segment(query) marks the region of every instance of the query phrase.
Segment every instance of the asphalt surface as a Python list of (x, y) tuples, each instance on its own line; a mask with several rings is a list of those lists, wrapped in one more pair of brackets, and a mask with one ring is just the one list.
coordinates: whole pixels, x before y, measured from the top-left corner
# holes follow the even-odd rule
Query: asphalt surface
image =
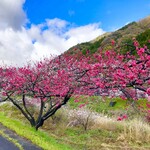
[[(32, 143), (28, 140), (24, 138), (19, 136), (14, 132), (5, 127), (0, 123), (0, 130), (2, 130), (5, 134), (11, 138), (16, 140), (17, 142), (18, 143), (22, 146), (24, 150), (43, 150)], [(19, 148), (17, 147), (11, 142), (6, 139), (0, 135), (0, 150), (19, 150)]]
[(19, 148), (17, 148), (14, 144), (10, 142), (6, 139), (4, 137), (0, 136), (0, 150), (19, 150)]

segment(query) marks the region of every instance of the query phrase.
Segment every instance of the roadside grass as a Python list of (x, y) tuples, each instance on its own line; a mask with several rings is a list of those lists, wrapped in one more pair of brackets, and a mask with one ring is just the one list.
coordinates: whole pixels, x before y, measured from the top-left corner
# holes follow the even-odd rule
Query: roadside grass
[[(0, 122), (20, 135), (30, 140), (37, 145), (41, 146), (45, 150), (55, 150), (59, 149), (66, 150), (64, 149), (82, 150), (84, 149), (89, 150), (110, 149), (112, 150), (141, 149), (143, 150), (150, 149), (150, 124), (145, 123), (143, 119), (135, 117), (134, 119), (125, 121), (116, 121), (116, 119), (110, 117), (106, 117), (106, 114), (102, 115), (95, 120), (93, 125), (89, 127), (87, 131), (83, 130), (81, 123), (76, 126), (68, 126), (69, 121), (67, 117), (68, 109), (66, 112), (67, 107), (64, 109), (60, 109), (53, 117), (48, 119), (43, 126), (39, 131), (35, 131), (28, 123), (20, 113), (15, 107), (8, 104), (4, 104), (0, 106)], [(93, 104), (94, 107), (93, 110), (94, 111), (98, 104)], [(123, 106), (125, 101), (121, 102)], [(117, 111), (122, 108), (116, 108)], [(108, 106), (108, 108), (112, 109), (112, 107)], [(109, 102), (107, 103), (109, 106)], [(77, 103), (74, 104), (77, 105)]]
[[(3, 125), (16, 132), (18, 135), (23, 137), (29, 140), (34, 144), (40, 147), (44, 150), (69, 150), (71, 149), (68, 145), (60, 143), (58, 141), (51, 137), (45, 132), (41, 131), (37, 131), (28, 124), (24, 119), (25, 118), (20, 118), (20, 115), (18, 111), (13, 107), (7, 104), (4, 104), (4, 106), (0, 106), (2, 109), (0, 113), (0, 121)], [(3, 112), (5, 111), (2, 112), (3, 108), (4, 109), (7, 111)], [(7, 107), (7, 110), (6, 109)], [(9, 108), (11, 109), (8, 109)]]

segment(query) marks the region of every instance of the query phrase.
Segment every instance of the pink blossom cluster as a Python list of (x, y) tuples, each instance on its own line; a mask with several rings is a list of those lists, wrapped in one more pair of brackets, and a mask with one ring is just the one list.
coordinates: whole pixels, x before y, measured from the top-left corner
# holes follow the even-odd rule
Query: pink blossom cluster
[(120, 121), (125, 120), (129, 117), (125, 114), (124, 115), (120, 115), (117, 119), (117, 121)]

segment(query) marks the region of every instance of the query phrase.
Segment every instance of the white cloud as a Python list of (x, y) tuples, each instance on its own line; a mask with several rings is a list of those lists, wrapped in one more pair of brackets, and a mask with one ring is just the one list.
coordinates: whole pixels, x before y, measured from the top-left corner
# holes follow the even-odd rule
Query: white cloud
[[(40, 25), (34, 25), (28, 30), (28, 34), (29, 34), (32, 40), (34, 40), (33, 47), (34, 45), (34, 49), (31, 56), (33, 60), (39, 60), (40, 57), (44, 56), (48, 56), (51, 54), (57, 55), (63, 52), (71, 47), (79, 43), (89, 41), (104, 33), (104, 31), (100, 28), (99, 27), (99, 23), (96, 23), (78, 27), (71, 27), (71, 28), (67, 26), (69, 23), (63, 20), (54, 18), (56, 19), (54, 19), (50, 20)], [(46, 30), (41, 30), (44, 29)]]
[(22, 25), (26, 23), (27, 20), (26, 15), (22, 8), (23, 4), (24, 4), (25, 0), (0, 0), (0, 29), (5, 29), (3, 28), (11, 27), (16, 30), (20, 29)]
[(31, 40), (27, 33), (25, 29), (20, 30), (22, 31), (17, 31), (17, 32), (11, 28), (8, 28), (4, 30), (0, 30), (0, 57), (1, 63), (4, 62), (6, 64), (11, 64), (15, 65), (18, 64), (22, 64), (26, 62), (28, 60), (30, 60), (30, 55), (32, 48), (33, 50), (33, 44), (32, 46)]
[(66, 40), (67, 44), (70, 47), (78, 43), (85, 42), (92, 40), (98, 36), (104, 33), (104, 31), (100, 28), (99, 27), (99, 23), (93, 23), (95, 24), (90, 24), (83, 26), (78, 27), (70, 29), (71, 30), (67, 31), (65, 35), (68, 37), (68, 40)]
[(4, 30), (0, 30), (0, 58), (1, 62), (3, 62), (7, 64), (14, 64), (12, 65), (18, 64), (22, 64), (26, 62), (28, 60), (30, 60), (30, 54), (33, 48), (32, 42), (30, 38), (25, 29), (20, 30), (22, 31), (17, 31), (17, 32), (11, 28), (8, 28)]
[(66, 25), (69, 23), (67, 21), (59, 19), (60, 18), (55, 18), (53, 19), (46, 19), (47, 22), (47, 26), (51, 28), (55, 28), (60, 29), (66, 27)]
[[(104, 32), (100, 27), (100, 23), (89, 24), (84, 26), (76, 27), (72, 24), (64, 20), (56, 18), (52, 19), (48, 19), (43, 23), (37, 25), (31, 24), (31, 27), (27, 29), (24, 26), (25, 21), (27, 20), (26, 15), (22, 8), (23, 4), (24, 4), (24, 0), (0, 0), (0, 11), (1, 11), (2, 4), (4, 6), (2, 16), (0, 12), (0, 16), (0, 63), (4, 63), (8, 65), (12, 64), (13, 65), (21, 65), (25, 64), (28, 60), (39, 60), (43, 57), (47, 57), (52, 54), (57, 55), (63, 52), (73, 46), (79, 43), (89, 41), (104, 33)], [(6, 9), (10, 3), (14, 5), (10, 9)], [(10, 18), (13, 16), (14, 20)]]

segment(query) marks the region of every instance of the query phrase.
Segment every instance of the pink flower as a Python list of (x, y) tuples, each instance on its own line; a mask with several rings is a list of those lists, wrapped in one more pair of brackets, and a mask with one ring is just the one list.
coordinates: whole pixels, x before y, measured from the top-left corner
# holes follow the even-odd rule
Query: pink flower
[(135, 39), (134, 44), (134, 46), (137, 47), (139, 46), (138, 40), (137, 42)]
[(131, 73), (128, 75), (126, 76), (131, 80), (133, 80), (135, 78), (133, 73)]
[(143, 54), (145, 51), (145, 49), (144, 48), (140, 48), (140, 50)]
[(137, 55), (142, 55), (145, 51), (145, 49), (144, 48), (140, 48), (137, 53), (139, 54)]
[(79, 102), (79, 100), (77, 99), (75, 99), (74, 102)]
[(136, 60), (133, 60), (131, 63), (134, 68), (137, 64), (136, 65)]
[(144, 45), (144, 49), (147, 49), (147, 47), (148, 46)]
[(80, 104), (79, 107), (80, 108), (84, 107), (86, 105), (84, 104)]
[(117, 118), (117, 121), (121, 121), (128, 118), (126, 114), (122, 115)]
[(117, 121), (122, 121), (123, 119), (123, 118), (119, 116), (117, 119)]
[(127, 119), (128, 118), (126, 114), (122, 116), (123, 119)]
[(120, 96), (120, 97), (122, 100), (126, 100), (128, 99), (124, 96)]
[(5, 96), (7, 95), (6, 92), (2, 92), (2, 95)]
[(113, 46), (115, 45), (115, 41), (113, 40), (111, 40), (112, 47)]
[(146, 92), (149, 96), (150, 94), (150, 88), (148, 88)]

